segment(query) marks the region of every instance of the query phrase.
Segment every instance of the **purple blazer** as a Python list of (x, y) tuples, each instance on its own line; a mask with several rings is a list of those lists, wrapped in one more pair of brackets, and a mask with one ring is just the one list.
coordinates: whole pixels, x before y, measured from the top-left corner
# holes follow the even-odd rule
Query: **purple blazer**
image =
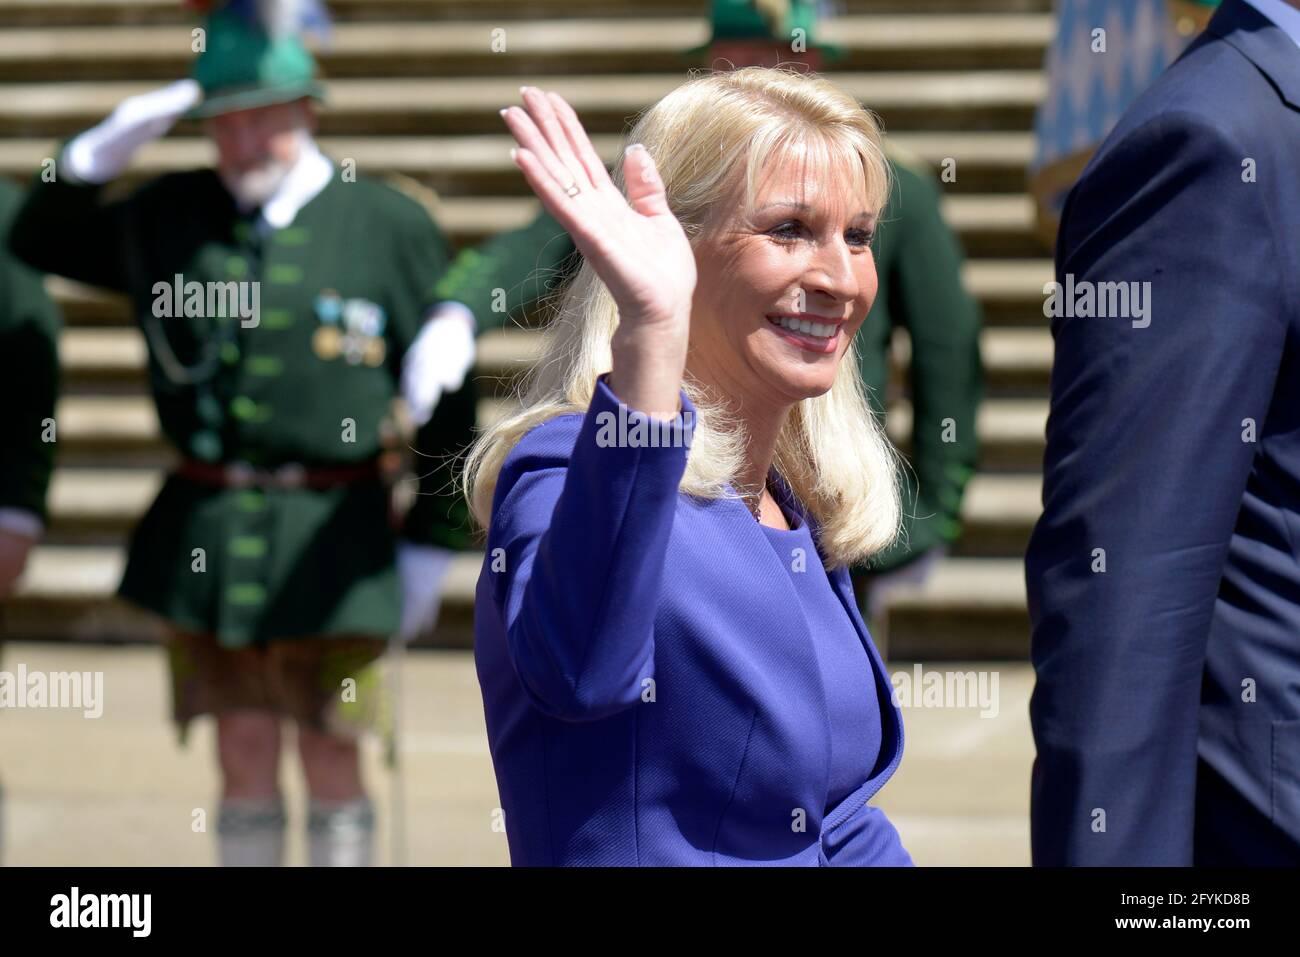
[(475, 657), (512, 862), (518, 865), (911, 865), (912, 861), (884, 812), (868, 804), (902, 760), (904, 727), (885, 668), (859, 613), (846, 567), (829, 577), (870, 658), (881, 715), (881, 749), (872, 772), (848, 797), (826, 810), (831, 739), (825, 693), (810, 632), (787, 571), (741, 500), (704, 500), (679, 492), (696, 411), (683, 391), (681, 415), (649, 439), (634, 430), (654, 421), (624, 406), (616, 398), (601, 375), (587, 413), (557, 416), (530, 430), (507, 456), (496, 487), (485, 559), (476, 592)]

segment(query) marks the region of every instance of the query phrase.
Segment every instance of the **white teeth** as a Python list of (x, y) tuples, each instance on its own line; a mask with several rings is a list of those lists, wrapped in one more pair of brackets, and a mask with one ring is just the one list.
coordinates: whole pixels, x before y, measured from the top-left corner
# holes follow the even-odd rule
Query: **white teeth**
[(781, 327), (808, 335), (821, 338), (828, 338), (834, 334), (836, 327), (833, 323), (815, 323), (808, 320), (796, 319), (789, 317), (780, 317), (775, 320)]

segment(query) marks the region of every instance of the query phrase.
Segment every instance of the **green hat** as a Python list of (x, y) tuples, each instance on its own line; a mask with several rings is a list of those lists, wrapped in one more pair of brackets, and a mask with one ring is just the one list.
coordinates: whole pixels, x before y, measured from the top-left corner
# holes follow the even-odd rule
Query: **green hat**
[(202, 88), (203, 100), (186, 115), (190, 117), (206, 117), (236, 110), (288, 102), (307, 96), (323, 99), (323, 88), (316, 78), (317, 68), (315, 59), (296, 34), (273, 37), (260, 26), (233, 12), (220, 10), (208, 18), (205, 48), (195, 60), (192, 75)]
[(802, 38), (808, 50), (818, 50), (830, 60), (844, 56), (840, 48), (816, 41), (814, 35), (818, 14), (815, 0), (712, 0), (711, 9), (712, 36), (708, 44), (687, 51), (694, 54), (706, 51), (717, 42), (759, 40), (787, 45), (796, 37), (796, 31), (802, 31)]

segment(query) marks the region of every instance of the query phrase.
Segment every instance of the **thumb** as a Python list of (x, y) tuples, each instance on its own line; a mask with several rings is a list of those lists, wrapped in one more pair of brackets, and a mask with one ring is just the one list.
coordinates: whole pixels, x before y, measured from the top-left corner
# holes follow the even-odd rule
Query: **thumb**
[(637, 213), (646, 216), (672, 215), (667, 202), (665, 187), (651, 156), (641, 143), (633, 143), (626, 148), (623, 163), (624, 180), (629, 204)]

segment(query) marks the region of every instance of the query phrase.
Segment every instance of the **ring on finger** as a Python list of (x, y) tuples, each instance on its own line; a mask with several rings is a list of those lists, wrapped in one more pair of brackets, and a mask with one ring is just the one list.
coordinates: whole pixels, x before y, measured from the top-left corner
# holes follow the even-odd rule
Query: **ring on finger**
[(579, 194), (581, 191), (580, 187), (575, 182), (571, 182), (563, 191), (571, 198)]

